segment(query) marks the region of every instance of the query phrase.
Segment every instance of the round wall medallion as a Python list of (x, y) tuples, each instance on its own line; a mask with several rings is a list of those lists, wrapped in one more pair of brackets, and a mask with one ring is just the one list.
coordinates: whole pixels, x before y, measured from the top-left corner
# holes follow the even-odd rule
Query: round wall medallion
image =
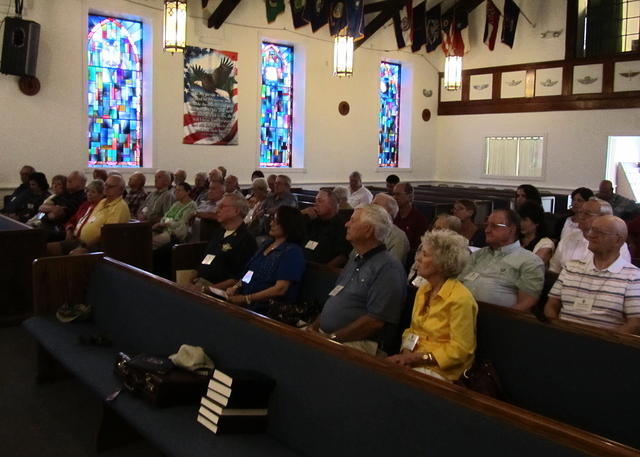
[(36, 77), (28, 76), (21, 76), (18, 82), (21, 92), (26, 95), (31, 96), (35, 95), (39, 92), (41, 87), (40, 82)]
[(429, 109), (424, 109), (422, 112), (422, 118), (425, 122), (429, 121), (431, 117), (431, 113)]
[(339, 103), (338, 108), (339, 113), (344, 116), (348, 114), (350, 110), (350, 106), (348, 102), (344, 101), (343, 101)]

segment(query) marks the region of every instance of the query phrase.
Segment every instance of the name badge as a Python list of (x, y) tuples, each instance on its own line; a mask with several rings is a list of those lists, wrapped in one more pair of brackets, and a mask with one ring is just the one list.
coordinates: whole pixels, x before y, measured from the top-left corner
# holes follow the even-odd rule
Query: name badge
[(305, 246), (306, 249), (315, 250), (319, 243), (311, 240), (307, 242)]
[(409, 333), (403, 340), (403, 342), (402, 347), (407, 349), (412, 352), (415, 348), (419, 340), (419, 336), (411, 333)]
[(251, 280), (253, 275), (253, 271), (249, 270), (248, 270), (242, 279), (242, 282), (249, 284)]
[(591, 313), (592, 307), (594, 303), (594, 298), (592, 297), (582, 297), (576, 299), (573, 305), (573, 308), (580, 311), (587, 313)]
[(206, 265), (210, 265), (215, 258), (217, 256), (210, 254), (209, 254), (205, 256), (206, 257), (202, 260), (202, 264)]
[(474, 281), (480, 276), (479, 273), (475, 272), (471, 272), (462, 279), (469, 281)]
[(331, 296), (335, 296), (341, 292), (344, 288), (344, 286), (340, 285), (336, 285), (331, 291), (329, 294)]

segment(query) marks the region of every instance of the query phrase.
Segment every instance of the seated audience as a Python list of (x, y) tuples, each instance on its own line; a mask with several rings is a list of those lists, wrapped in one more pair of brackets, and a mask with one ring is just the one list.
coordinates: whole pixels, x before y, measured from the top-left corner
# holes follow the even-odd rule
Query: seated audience
[(27, 221), (27, 224), (33, 227), (40, 227), (42, 223), (42, 219), (46, 216), (45, 210), (51, 205), (55, 205), (54, 201), (56, 197), (63, 195), (66, 190), (66, 185), (67, 177), (63, 175), (55, 175), (51, 181), (51, 195), (45, 199), (38, 212), (32, 218)]
[(218, 204), (221, 202), (224, 195), (224, 184), (219, 181), (210, 181), (209, 188), (207, 194), (207, 198), (201, 201), (197, 206), (197, 211), (195, 214), (195, 218), (214, 220), (216, 219), (216, 213)]
[(613, 183), (608, 180), (602, 180), (599, 186), (597, 197), (609, 203), (612, 207), (614, 215), (625, 219), (629, 219), (638, 212), (639, 208), (636, 202), (621, 195), (614, 192)]
[(125, 198), (125, 200), (129, 207), (130, 213), (135, 216), (138, 212), (141, 206), (145, 201), (147, 197), (147, 193), (144, 188), (146, 182), (146, 178), (144, 174), (140, 172), (134, 172), (128, 179), (129, 190)]
[(84, 174), (78, 171), (73, 171), (68, 176), (66, 182), (66, 191), (62, 194), (53, 198), (52, 203), (42, 207), (40, 210), (46, 214), (42, 219), (41, 227), (47, 234), (47, 241), (60, 241), (65, 239), (65, 225), (76, 212), (86, 199), (85, 192), (86, 178)]
[(245, 224), (247, 224), (249, 232), (255, 236), (261, 232), (262, 224), (263, 205), (268, 195), (268, 185), (266, 179), (262, 177), (258, 177), (252, 181), (252, 185), (250, 191), (250, 196), (247, 201), (249, 208), (244, 220)]
[(63, 241), (55, 241), (47, 243), (47, 255), (54, 256), (65, 255), (80, 245), (79, 235), (84, 225), (89, 219), (95, 208), (104, 197), (104, 182), (101, 180), (94, 180), (87, 185), (86, 192), (86, 199), (71, 217), (64, 225), (65, 237)]
[(544, 310), (546, 316), (605, 328), (624, 333), (640, 334), (640, 270), (620, 256), (620, 249), (627, 236), (627, 229), (623, 220), (614, 215), (596, 217), (586, 235), (589, 250), (594, 254), (581, 260), (570, 260), (563, 269), (551, 290)]
[(176, 201), (165, 214), (160, 221), (152, 226), (153, 233), (152, 242), (153, 248), (156, 249), (164, 245), (182, 242), (186, 239), (189, 229), (189, 223), (196, 212), (196, 205), (189, 195), (191, 187), (188, 183), (182, 182), (175, 185), (175, 193)]
[(271, 194), (275, 192), (275, 183), (278, 175), (272, 174), (267, 177), (267, 181), (269, 189), (269, 193)]
[(160, 221), (160, 220), (169, 209), (176, 199), (174, 197), (169, 188), (171, 181), (170, 173), (164, 170), (158, 170), (155, 175), (155, 190), (149, 193), (141, 208), (139, 209), (137, 218), (141, 221), (152, 223), (152, 225)]
[(542, 259), (546, 267), (547, 266), (555, 248), (554, 242), (546, 236), (546, 232), (544, 224), (544, 209), (532, 201), (528, 201), (519, 206), (517, 211), (521, 221), (520, 243), (522, 247), (532, 252)]
[(268, 301), (272, 299), (288, 303), (294, 302), (298, 296), (301, 278), (305, 270), (305, 262), (301, 244), (304, 240), (304, 224), (303, 217), (297, 209), (287, 206), (280, 206), (271, 220), (269, 236), (245, 266), (240, 276), (235, 280), (225, 281), (217, 285), (218, 289), (227, 287), (228, 301), (258, 312), (266, 312), (268, 308)]
[(246, 200), (233, 194), (226, 194), (219, 205), (218, 212), (218, 220), (221, 224), (214, 231), (206, 249), (205, 255), (200, 264), (197, 271), (193, 271), (191, 277), (183, 279), (177, 278), (178, 282), (188, 284), (188, 288), (204, 292), (208, 286), (217, 285), (224, 281), (242, 276), (246, 264), (256, 251), (257, 247), (255, 239), (248, 231), (246, 225), (243, 221), (249, 209)]
[(488, 246), (477, 251), (472, 254), (469, 262), (459, 277), (467, 288), (471, 291), (477, 301), (508, 307), (524, 311), (528, 310), (536, 304), (542, 290), (544, 282), (544, 265), (541, 258), (521, 247), (519, 240), (520, 224), (519, 216), (513, 210), (494, 210), (489, 217), (485, 231)]
[(394, 224), (403, 230), (407, 235), (410, 245), (412, 256), (417, 250), (420, 243), (420, 238), (428, 230), (429, 222), (422, 212), (417, 209), (413, 204), (414, 193), (412, 185), (407, 182), (401, 182), (394, 187), (393, 195), (399, 206), (399, 211), (394, 220)]
[(388, 175), (385, 181), (388, 194), (393, 195), (394, 190), (396, 185), (400, 182), (400, 178), (396, 175), (394, 174), (390, 174), (392, 175)]
[(386, 249), (383, 242), (391, 228), (392, 222), (390, 217), (384, 209), (376, 205), (366, 205), (355, 210), (351, 218), (347, 223), (347, 240), (354, 246), (354, 251), (330, 294), (319, 317), (308, 327), (308, 331), (315, 331), (334, 341), (340, 342), (373, 355), (377, 353), (379, 346), (383, 350), (399, 321), (405, 301), (406, 287), (403, 266)]
[(179, 169), (174, 172), (174, 186), (181, 184), (186, 182), (187, 175), (185, 170), (181, 169)]
[(279, 206), (289, 206), (295, 208), (299, 207), (296, 197), (291, 192), (291, 179), (285, 175), (278, 175), (275, 181), (273, 193), (268, 196), (263, 206), (263, 210), (266, 215), (272, 215)]
[(469, 246), (480, 248), (486, 246), (484, 229), (478, 227), (475, 223), (476, 210), (477, 210), (475, 203), (473, 201), (465, 199), (455, 201), (453, 209), (453, 215), (459, 218), (462, 224), (460, 233), (469, 240)]
[[(405, 232), (395, 225), (392, 225), (388, 234), (384, 241), (384, 243), (387, 249), (395, 258), (399, 260), (402, 265), (406, 264), (408, 255), (410, 251), (410, 246), (409, 241)], [(392, 196), (384, 193), (378, 193), (371, 202), (384, 208), (393, 220), (398, 215), (398, 204)]]
[(253, 182), (255, 179), (260, 178), (264, 178), (264, 173), (260, 170), (254, 170), (251, 175), (251, 181)]
[[(561, 239), (549, 263), (549, 271), (559, 273), (570, 260), (583, 260), (588, 256), (592, 256), (591, 252), (588, 248), (589, 243), (586, 236), (595, 218), (605, 215), (612, 215), (612, 209), (609, 203), (596, 197), (593, 197), (585, 203), (584, 203), (580, 211), (577, 211), (580, 232), (573, 232)], [(624, 241), (620, 248), (620, 255), (624, 260), (631, 261), (630, 253), (627, 245)]]
[(578, 218), (577, 214), (581, 209), (584, 203), (594, 196), (593, 192), (589, 189), (585, 187), (581, 187), (574, 190), (571, 194), (571, 214), (567, 217), (562, 226), (559, 239), (564, 238), (572, 232), (579, 232), (580, 230), (578, 223)]
[(542, 200), (539, 191), (535, 186), (528, 184), (521, 184), (517, 189), (515, 193), (515, 209), (522, 205), (525, 201), (532, 201), (542, 207), (543, 207)]
[(343, 267), (351, 250), (351, 246), (346, 240), (346, 232), (343, 219), (338, 215), (338, 203), (337, 198), (333, 192), (327, 189), (321, 189), (316, 196), (314, 205), (303, 210), (306, 227), (306, 241), (304, 247), (304, 256), (307, 261), (326, 265), (330, 267), (339, 268)]
[(39, 209), (45, 200), (50, 194), (48, 190), (49, 184), (44, 173), (38, 172), (33, 172), (28, 179), (29, 190), (20, 194), (11, 205), (13, 213), (8, 214), (8, 216), (21, 222), (26, 222), (38, 213)]
[(341, 211), (346, 210), (348, 211), (354, 208), (349, 204), (348, 199), (348, 188), (344, 186), (334, 186), (333, 193), (335, 194), (338, 201), (338, 210)]
[(106, 170), (101, 168), (94, 168), (92, 175), (94, 181), (95, 180), (101, 180), (105, 183), (108, 177), (108, 174)]
[(456, 278), (469, 260), (468, 241), (463, 236), (448, 230), (435, 230), (425, 234), (416, 258), (418, 274), (427, 281), (416, 293), (410, 327), (403, 332), (401, 353), (390, 357), (389, 361), (444, 380), (455, 381), (473, 364), (476, 341), (476, 318), (478, 310), (477, 303), (470, 291)]
[(207, 174), (203, 172), (198, 172), (195, 176), (194, 185), (191, 190), (190, 195), (191, 199), (198, 203), (199, 203), (201, 195), (206, 195), (208, 188)]
[(209, 171), (208, 176), (209, 183), (213, 182), (217, 182), (224, 183), (224, 177), (222, 173), (219, 168), (214, 168)]
[(442, 214), (437, 215), (432, 227), (432, 230), (450, 230), (456, 233), (460, 234), (462, 223), (459, 218), (453, 215), (442, 213)]
[(241, 192), (239, 184), (238, 179), (235, 175), (230, 175), (225, 178), (224, 185), (225, 189), (225, 193), (235, 193), (236, 195), (243, 196), (242, 192)]
[(10, 214), (14, 212), (13, 205), (17, 198), (20, 194), (25, 193), (29, 191), (29, 176), (36, 171), (34, 167), (28, 165), (24, 165), (19, 172), (20, 176), (21, 183), (12, 193), (5, 197), (5, 205), (1, 213)]
[(227, 171), (226, 167), (222, 166), (218, 166), (217, 169), (219, 170), (223, 183), (226, 178), (227, 176)]
[(371, 203), (373, 196), (371, 192), (362, 184), (362, 179), (361, 174), (357, 171), (353, 171), (349, 177), (349, 193), (348, 202), (354, 209), (367, 204)]

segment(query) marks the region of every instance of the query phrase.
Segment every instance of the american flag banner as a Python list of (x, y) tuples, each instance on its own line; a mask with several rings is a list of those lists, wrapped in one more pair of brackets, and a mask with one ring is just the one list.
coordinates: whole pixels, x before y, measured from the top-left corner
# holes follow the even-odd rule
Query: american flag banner
[(237, 52), (221, 51), (207, 48), (187, 47), (184, 54), (184, 115), (183, 119), (184, 131), (183, 144), (212, 145), (238, 145), (238, 109), (237, 66), (238, 56)]

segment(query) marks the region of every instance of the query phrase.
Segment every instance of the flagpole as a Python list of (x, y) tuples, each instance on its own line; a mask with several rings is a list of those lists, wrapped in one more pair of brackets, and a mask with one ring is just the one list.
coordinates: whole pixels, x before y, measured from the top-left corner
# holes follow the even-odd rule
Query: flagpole
[[(517, 3), (516, 2), (516, 6), (518, 7), (519, 12), (532, 27), (535, 28), (537, 24), (532, 22), (526, 15)], [(503, 17), (505, 16), (503, 15), (505, 14), (501, 13)]]

